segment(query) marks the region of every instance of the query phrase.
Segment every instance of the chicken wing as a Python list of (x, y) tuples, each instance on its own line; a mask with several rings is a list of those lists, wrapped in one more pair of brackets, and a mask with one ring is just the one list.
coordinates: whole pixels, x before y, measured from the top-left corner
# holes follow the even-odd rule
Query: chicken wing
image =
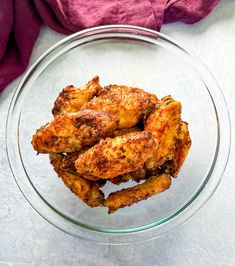
[(163, 171), (168, 174), (169, 174), (175, 178), (178, 174), (187, 156), (189, 150), (191, 146), (191, 141), (188, 129), (188, 125), (186, 122), (180, 121), (182, 122), (178, 125), (178, 129), (177, 131), (178, 133), (175, 139), (175, 143), (174, 148), (172, 151), (172, 155), (170, 160), (166, 161), (161, 167), (161, 171)]
[(153, 151), (156, 145), (151, 132), (147, 131), (143, 131), (141, 132), (136, 132), (130, 133), (120, 136), (113, 138), (107, 138), (104, 140), (102, 140), (91, 148), (79, 156), (75, 163), (76, 168), (78, 173), (89, 179), (92, 175), (100, 178), (107, 179), (133, 171), (137, 170), (138, 168), (142, 168), (144, 164), (147, 159), (153, 156)]
[(85, 179), (79, 175), (74, 173), (69, 172), (64, 170), (63, 166), (64, 164), (63, 159), (64, 161), (64, 155), (62, 154), (50, 154), (50, 161), (59, 177), (63, 180), (64, 184), (75, 194), (84, 202), (89, 206), (92, 207), (103, 206), (104, 196), (103, 192), (99, 189), (102, 184), (97, 182), (95, 182)]
[(114, 130), (116, 129), (117, 124), (116, 120), (106, 113), (92, 110), (82, 110), (76, 113), (66, 114), (68, 113), (61, 114), (56, 116), (53, 121), (38, 129), (32, 140), (32, 144), (35, 150), (39, 153), (52, 153), (71, 152), (78, 151), (87, 146), (92, 145), (96, 143), (101, 139), (112, 135)]
[(103, 111), (118, 119), (118, 128), (130, 128), (136, 125), (139, 121), (142, 118), (152, 110), (155, 106), (158, 100), (155, 96), (137, 88), (128, 87), (126, 86), (111, 85), (107, 87), (103, 91), (99, 96), (92, 99), (85, 105), (85, 108), (95, 110)]
[(167, 96), (162, 99), (157, 106), (156, 110), (151, 114), (149, 116), (146, 121), (145, 126), (145, 130), (148, 130), (152, 132), (155, 139), (158, 140), (158, 146), (154, 153), (154, 156), (147, 161), (146, 164), (147, 169), (154, 173), (160, 165), (162, 165), (166, 160), (171, 159), (172, 154), (172, 150), (175, 144), (175, 138), (177, 135), (177, 130), (179, 123), (181, 120), (181, 106), (180, 102), (175, 102), (171, 96)]
[(104, 202), (104, 206), (108, 207), (109, 209), (109, 213), (114, 213), (117, 209), (129, 206), (140, 201), (148, 198), (152, 196), (160, 193), (164, 191), (170, 187), (171, 183), (171, 179), (169, 175), (163, 174), (159, 176), (153, 176), (148, 179), (143, 183), (130, 188), (123, 189), (119, 191), (113, 192), (110, 194)]
[[(146, 130), (150, 130), (155, 138), (159, 145), (155, 151), (154, 156), (147, 161), (145, 165), (148, 171), (154, 174), (165, 171), (175, 177), (177, 176), (180, 169), (187, 155), (189, 149), (191, 145), (191, 140), (189, 134), (187, 123), (186, 123), (181, 120), (181, 106), (180, 102), (175, 101), (171, 96), (166, 96), (161, 100), (157, 106), (156, 110), (151, 114), (149, 116), (146, 122), (145, 127)], [(159, 165), (161, 167), (159, 170)]]
[[(75, 166), (75, 162), (78, 158), (80, 154), (84, 153), (87, 150), (83, 150), (80, 152), (66, 153), (68, 154), (64, 155), (60, 162), (60, 169), (69, 172), (73, 174), (77, 174), (77, 171)], [(119, 184), (131, 180), (138, 182), (141, 180), (145, 179), (146, 175), (146, 170), (142, 168), (140, 168), (136, 170), (129, 173), (124, 174), (113, 178), (108, 180), (115, 184)], [(99, 179), (98, 177), (94, 177), (93, 180), (99, 180), (100, 183), (105, 183), (106, 180), (104, 179)], [(90, 176), (91, 181), (92, 180), (92, 176)]]
[(83, 89), (78, 88), (71, 85), (64, 88), (57, 98), (55, 102), (53, 107), (52, 112), (54, 116), (62, 113), (75, 112), (79, 111), (85, 104), (95, 96), (98, 91), (102, 89), (102, 88), (99, 83), (99, 77), (95, 76), (92, 80), (87, 83)]

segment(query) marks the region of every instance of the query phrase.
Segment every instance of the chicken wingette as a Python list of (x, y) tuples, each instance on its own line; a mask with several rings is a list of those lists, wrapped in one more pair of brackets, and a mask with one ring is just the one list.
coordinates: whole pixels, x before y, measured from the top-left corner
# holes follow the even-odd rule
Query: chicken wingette
[(35, 150), (39, 153), (52, 153), (71, 152), (78, 151), (87, 146), (93, 145), (102, 139), (106, 137), (111, 136), (116, 128), (117, 124), (116, 120), (107, 113), (91, 110), (82, 110), (76, 113), (66, 113), (55, 116), (53, 121), (38, 129), (32, 140), (32, 144)]
[[(76, 152), (68, 153), (65, 155), (63, 155), (63, 157), (60, 162), (60, 169), (71, 173), (73, 174), (77, 174), (77, 171), (75, 165), (75, 161), (78, 159), (79, 155), (85, 152), (85, 150), (80, 151), (82, 152)], [(131, 180), (138, 182), (141, 180), (145, 179), (146, 175), (146, 170), (142, 168), (140, 168), (136, 170), (113, 178), (108, 180), (115, 184), (119, 184)], [(101, 182), (105, 182), (105, 179), (101, 179), (98, 181)], [(99, 178), (97, 177), (92, 178), (95, 180), (98, 180)], [(93, 176), (90, 176), (90, 180), (92, 177)]]
[(140, 201), (148, 198), (152, 196), (160, 193), (164, 191), (170, 187), (171, 183), (171, 178), (169, 175), (163, 174), (159, 176), (153, 176), (148, 179), (143, 183), (132, 187), (130, 188), (122, 189), (122, 190), (110, 193), (106, 200), (104, 202), (104, 206), (108, 207), (109, 209), (109, 213), (112, 213), (118, 209), (128, 206), (129, 206)]
[[(152, 174), (157, 173), (159, 169), (157, 169), (166, 162), (170, 160), (173, 168), (172, 163), (178, 161), (178, 170), (174, 174), (175, 177), (177, 172), (177, 174), (187, 154), (191, 144), (191, 142), (188, 130), (187, 124), (181, 120), (181, 106), (180, 102), (175, 101), (171, 96), (166, 96), (158, 103), (156, 109), (147, 119), (145, 125), (145, 130), (148, 130), (152, 132), (155, 139), (158, 143), (157, 149), (155, 149), (154, 156), (147, 161), (145, 165), (148, 171), (152, 172)], [(182, 141), (185, 141), (184, 145), (182, 145)], [(169, 168), (169, 163), (167, 163), (168, 165)], [(177, 157), (177, 159), (174, 158)]]
[(141, 89), (124, 86), (110, 85), (104, 89), (102, 93), (97, 97), (95, 97), (88, 102), (84, 107), (85, 108), (94, 110), (103, 111), (115, 117), (118, 121), (118, 128), (129, 128), (133, 127), (153, 109), (158, 101), (156, 96), (148, 93)]
[(55, 102), (53, 107), (52, 112), (54, 116), (62, 113), (66, 113), (77, 112), (101, 90), (102, 90), (102, 88), (99, 83), (99, 78), (100, 77), (96, 76), (94, 78), (85, 85), (83, 89), (78, 88), (71, 85), (64, 88), (57, 98)]
[(143, 166), (147, 159), (153, 156), (153, 152), (155, 148), (156, 144), (152, 136), (152, 133), (148, 131), (143, 131), (141, 132), (134, 132), (112, 138), (107, 138), (104, 140), (102, 140), (91, 148), (79, 156), (75, 163), (76, 168), (78, 173), (87, 178), (96, 177), (104, 179), (108, 179), (127, 173), (131, 172), (143, 167)]
[(191, 141), (188, 129), (188, 125), (186, 122), (182, 121), (181, 122), (178, 126), (177, 135), (175, 139), (175, 144), (173, 149), (172, 150), (171, 155), (171, 159), (167, 160), (161, 167), (161, 172), (164, 172), (169, 174), (174, 177), (178, 177), (177, 176), (187, 156), (189, 150), (191, 146)]
[(88, 180), (75, 173), (74, 173), (67, 171), (63, 168), (64, 164), (64, 157), (66, 157), (62, 154), (50, 154), (50, 161), (59, 177), (63, 180), (64, 184), (75, 194), (85, 203), (89, 206), (92, 207), (103, 206), (104, 196), (103, 192), (99, 189), (103, 184), (98, 182), (94, 182), (90, 180)]

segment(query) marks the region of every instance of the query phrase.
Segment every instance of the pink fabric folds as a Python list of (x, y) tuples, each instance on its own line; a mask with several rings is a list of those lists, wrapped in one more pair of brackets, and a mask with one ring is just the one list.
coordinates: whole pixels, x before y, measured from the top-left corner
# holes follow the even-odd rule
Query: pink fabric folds
[(54, 30), (64, 34), (70, 34), (86, 28), (100, 25), (117, 24), (123, 24), (136, 25), (158, 30), (160, 30), (162, 24), (178, 21), (186, 23), (194, 23), (200, 20), (210, 13), (210, 12), (220, 0), (95, 0), (91, 1), (79, 0), (0, 0), (0, 92), (13, 80), (26, 70), (33, 47), (40, 31), (40, 27), (43, 23)]

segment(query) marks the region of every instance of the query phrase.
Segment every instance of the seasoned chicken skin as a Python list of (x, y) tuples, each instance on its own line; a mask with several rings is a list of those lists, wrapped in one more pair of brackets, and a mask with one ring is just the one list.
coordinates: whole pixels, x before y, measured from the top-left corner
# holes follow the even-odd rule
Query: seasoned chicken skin
[(115, 130), (113, 135), (114, 137), (124, 135), (128, 133), (135, 132), (140, 132), (141, 130), (141, 129), (137, 127), (133, 127), (131, 128), (127, 128), (119, 129)]
[(161, 167), (161, 171), (165, 171), (164, 172), (169, 174), (173, 177), (177, 177), (178, 174), (187, 156), (189, 150), (191, 146), (191, 141), (188, 129), (188, 125), (185, 121), (180, 121), (182, 122), (178, 125), (177, 136), (175, 139), (175, 143), (174, 148), (171, 153), (171, 159), (165, 162)]
[(92, 207), (103, 206), (104, 196), (103, 192), (99, 189), (102, 184), (100, 183), (91, 181), (86, 179), (75, 173), (72, 173), (68, 171), (64, 170), (63, 165), (64, 165), (64, 161), (63, 161), (65, 156), (62, 154), (50, 154), (50, 161), (59, 177), (63, 180), (64, 184), (74, 193), (84, 202), (89, 206)]
[(113, 184), (117, 184), (117, 185), (121, 183), (128, 182), (130, 180), (137, 182), (139, 182), (147, 177), (146, 174), (146, 170), (144, 168), (140, 168), (136, 170), (122, 175), (117, 176), (111, 179), (109, 179)]
[[(49, 154), (51, 160), (52, 159), (57, 159), (58, 162), (59, 160), (59, 165), (57, 162), (57, 169), (63, 170), (64, 171), (69, 172), (73, 174), (77, 174), (76, 168), (75, 165), (75, 161), (76, 161), (78, 157), (83, 151), (79, 151), (81, 152), (74, 152), (65, 154), (63, 153), (53, 153)], [(53, 166), (55, 165), (53, 164), (52, 164)]]
[(124, 86), (110, 85), (104, 89), (102, 94), (101, 92), (99, 97), (95, 97), (88, 102), (84, 107), (85, 108), (94, 110), (103, 111), (115, 117), (118, 121), (118, 128), (129, 128), (133, 127), (145, 116), (153, 109), (158, 100), (155, 96), (146, 92), (141, 89)]
[(47, 124), (39, 129), (33, 137), (32, 144), (35, 150), (39, 153), (54, 153), (71, 152), (78, 151), (87, 146), (92, 145), (96, 143), (101, 139), (112, 135), (114, 130), (116, 129), (117, 124), (116, 120), (107, 113), (91, 110), (82, 110), (78, 112), (69, 114), (68, 113), (57, 115), (52, 122)]
[[(145, 130), (151, 131), (156, 141), (158, 141), (158, 146), (154, 153), (154, 156), (147, 161), (145, 165), (149, 172), (155, 173), (158, 171), (158, 167), (164, 164), (166, 161), (171, 160), (171, 164), (174, 162), (178, 161), (178, 167), (174, 166), (174, 168), (178, 168), (174, 175), (178, 174), (178, 172), (186, 156), (191, 145), (191, 142), (188, 130), (187, 124), (181, 120), (181, 106), (180, 102), (175, 101), (171, 96), (166, 96), (159, 102), (156, 109), (147, 119), (145, 125)], [(182, 141), (184, 141), (188, 144), (182, 144)], [(179, 158), (179, 155), (182, 156), (182, 158)], [(177, 157), (178, 159), (174, 158)]]
[(76, 168), (78, 173), (89, 179), (92, 175), (100, 178), (107, 179), (130, 172), (134, 171), (142, 167), (147, 159), (153, 156), (153, 152), (156, 145), (151, 132), (147, 131), (143, 131), (141, 132), (136, 132), (130, 133), (120, 136), (113, 138), (107, 138), (104, 140), (102, 140), (91, 148), (79, 156), (75, 163)]
[(83, 89), (77, 88), (72, 85), (65, 88), (62, 91), (57, 98), (55, 102), (53, 107), (52, 112), (54, 116), (62, 113), (66, 113), (77, 112), (101, 90), (102, 90), (102, 88), (99, 83), (99, 78), (100, 77), (96, 76), (94, 78), (85, 85)]
[[(77, 171), (75, 166), (75, 162), (78, 158), (80, 154), (84, 153), (87, 150), (83, 150), (79, 152), (67, 153), (65, 156), (64, 154), (62, 158), (60, 161), (60, 169), (73, 174), (77, 174)], [(119, 184), (131, 180), (138, 182), (141, 180), (145, 179), (146, 175), (146, 170), (142, 168), (140, 168), (136, 170), (113, 178), (108, 180), (115, 184)], [(94, 177), (90, 176), (90, 179), (97, 180), (99, 180), (99, 182), (105, 182), (105, 179), (99, 179), (98, 177)]]
[(153, 176), (148, 179), (143, 183), (129, 188), (123, 189), (122, 190), (110, 193), (108, 197), (104, 202), (104, 206), (108, 207), (109, 209), (109, 213), (114, 213), (117, 209), (129, 206), (140, 201), (148, 198), (152, 196), (160, 193), (164, 191), (170, 187), (171, 183), (171, 178), (169, 175), (163, 174), (159, 176)]

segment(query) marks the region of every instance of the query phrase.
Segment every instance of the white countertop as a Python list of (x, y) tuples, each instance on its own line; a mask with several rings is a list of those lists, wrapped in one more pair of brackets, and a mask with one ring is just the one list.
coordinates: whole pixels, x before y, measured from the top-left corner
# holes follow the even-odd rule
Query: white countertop
[[(136, 265), (179, 265), (183, 266), (196, 265), (235, 265), (235, 149), (235, 143), (232, 142), (230, 158), (227, 168), (219, 187), (209, 202), (186, 224), (175, 230), (164, 237), (141, 244), (126, 246), (107, 246), (90, 243), (73, 238), (52, 226), (36, 213), (26, 201), (17, 186), (10, 171), (5, 152), (5, 124), (7, 111), (13, 91), (21, 78), (8, 85), (8, 87), (0, 96), (0, 145), (1, 149), (0, 158), (0, 265), (93, 265), (97, 266)], [(235, 0), (223, 0), (211, 14), (204, 20), (194, 25), (187, 25), (178, 23), (162, 26), (162, 32), (170, 36), (181, 43), (205, 62), (218, 81), (226, 98), (231, 117), (232, 129), (232, 134), (235, 133), (235, 14)], [(64, 36), (52, 31), (47, 28), (43, 28), (34, 49), (31, 59), (32, 64), (40, 55), (52, 45), (64, 37)]]

